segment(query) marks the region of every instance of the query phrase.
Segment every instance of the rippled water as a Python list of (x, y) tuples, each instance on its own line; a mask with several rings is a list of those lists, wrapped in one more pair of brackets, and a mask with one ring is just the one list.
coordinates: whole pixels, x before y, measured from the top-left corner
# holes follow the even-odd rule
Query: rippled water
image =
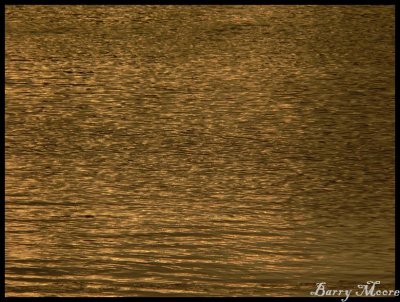
[(325, 281), (331, 287), (355, 286), (369, 280), (379, 280), (387, 287), (394, 290), (394, 6), (34, 6), (6, 6), (6, 296), (132, 296), (137, 295), (308, 296), (315, 282)]

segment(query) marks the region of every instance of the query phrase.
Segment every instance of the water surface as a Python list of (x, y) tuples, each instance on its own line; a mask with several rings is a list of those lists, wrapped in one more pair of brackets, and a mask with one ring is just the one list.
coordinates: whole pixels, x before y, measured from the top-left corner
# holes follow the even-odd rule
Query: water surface
[(308, 296), (313, 287), (310, 283), (325, 281), (331, 288), (349, 288), (370, 280), (380, 280), (389, 290), (394, 288), (394, 6), (6, 6), (6, 296)]

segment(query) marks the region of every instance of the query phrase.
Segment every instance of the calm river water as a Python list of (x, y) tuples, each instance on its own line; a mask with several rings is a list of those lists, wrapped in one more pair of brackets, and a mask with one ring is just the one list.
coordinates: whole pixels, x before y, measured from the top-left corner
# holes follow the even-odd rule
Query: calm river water
[(314, 282), (326, 282), (330, 288), (349, 288), (370, 280), (379, 280), (388, 288), (394, 288), (394, 6), (6, 6), (6, 296), (308, 296)]

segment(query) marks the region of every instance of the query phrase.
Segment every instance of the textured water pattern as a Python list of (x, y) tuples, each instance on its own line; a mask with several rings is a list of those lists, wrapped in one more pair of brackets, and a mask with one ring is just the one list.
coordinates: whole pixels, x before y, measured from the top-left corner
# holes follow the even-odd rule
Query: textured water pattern
[(388, 288), (394, 288), (394, 7), (385, 6), (6, 6), (6, 296), (308, 296), (315, 282), (326, 281), (331, 288), (346, 288), (377, 279)]

